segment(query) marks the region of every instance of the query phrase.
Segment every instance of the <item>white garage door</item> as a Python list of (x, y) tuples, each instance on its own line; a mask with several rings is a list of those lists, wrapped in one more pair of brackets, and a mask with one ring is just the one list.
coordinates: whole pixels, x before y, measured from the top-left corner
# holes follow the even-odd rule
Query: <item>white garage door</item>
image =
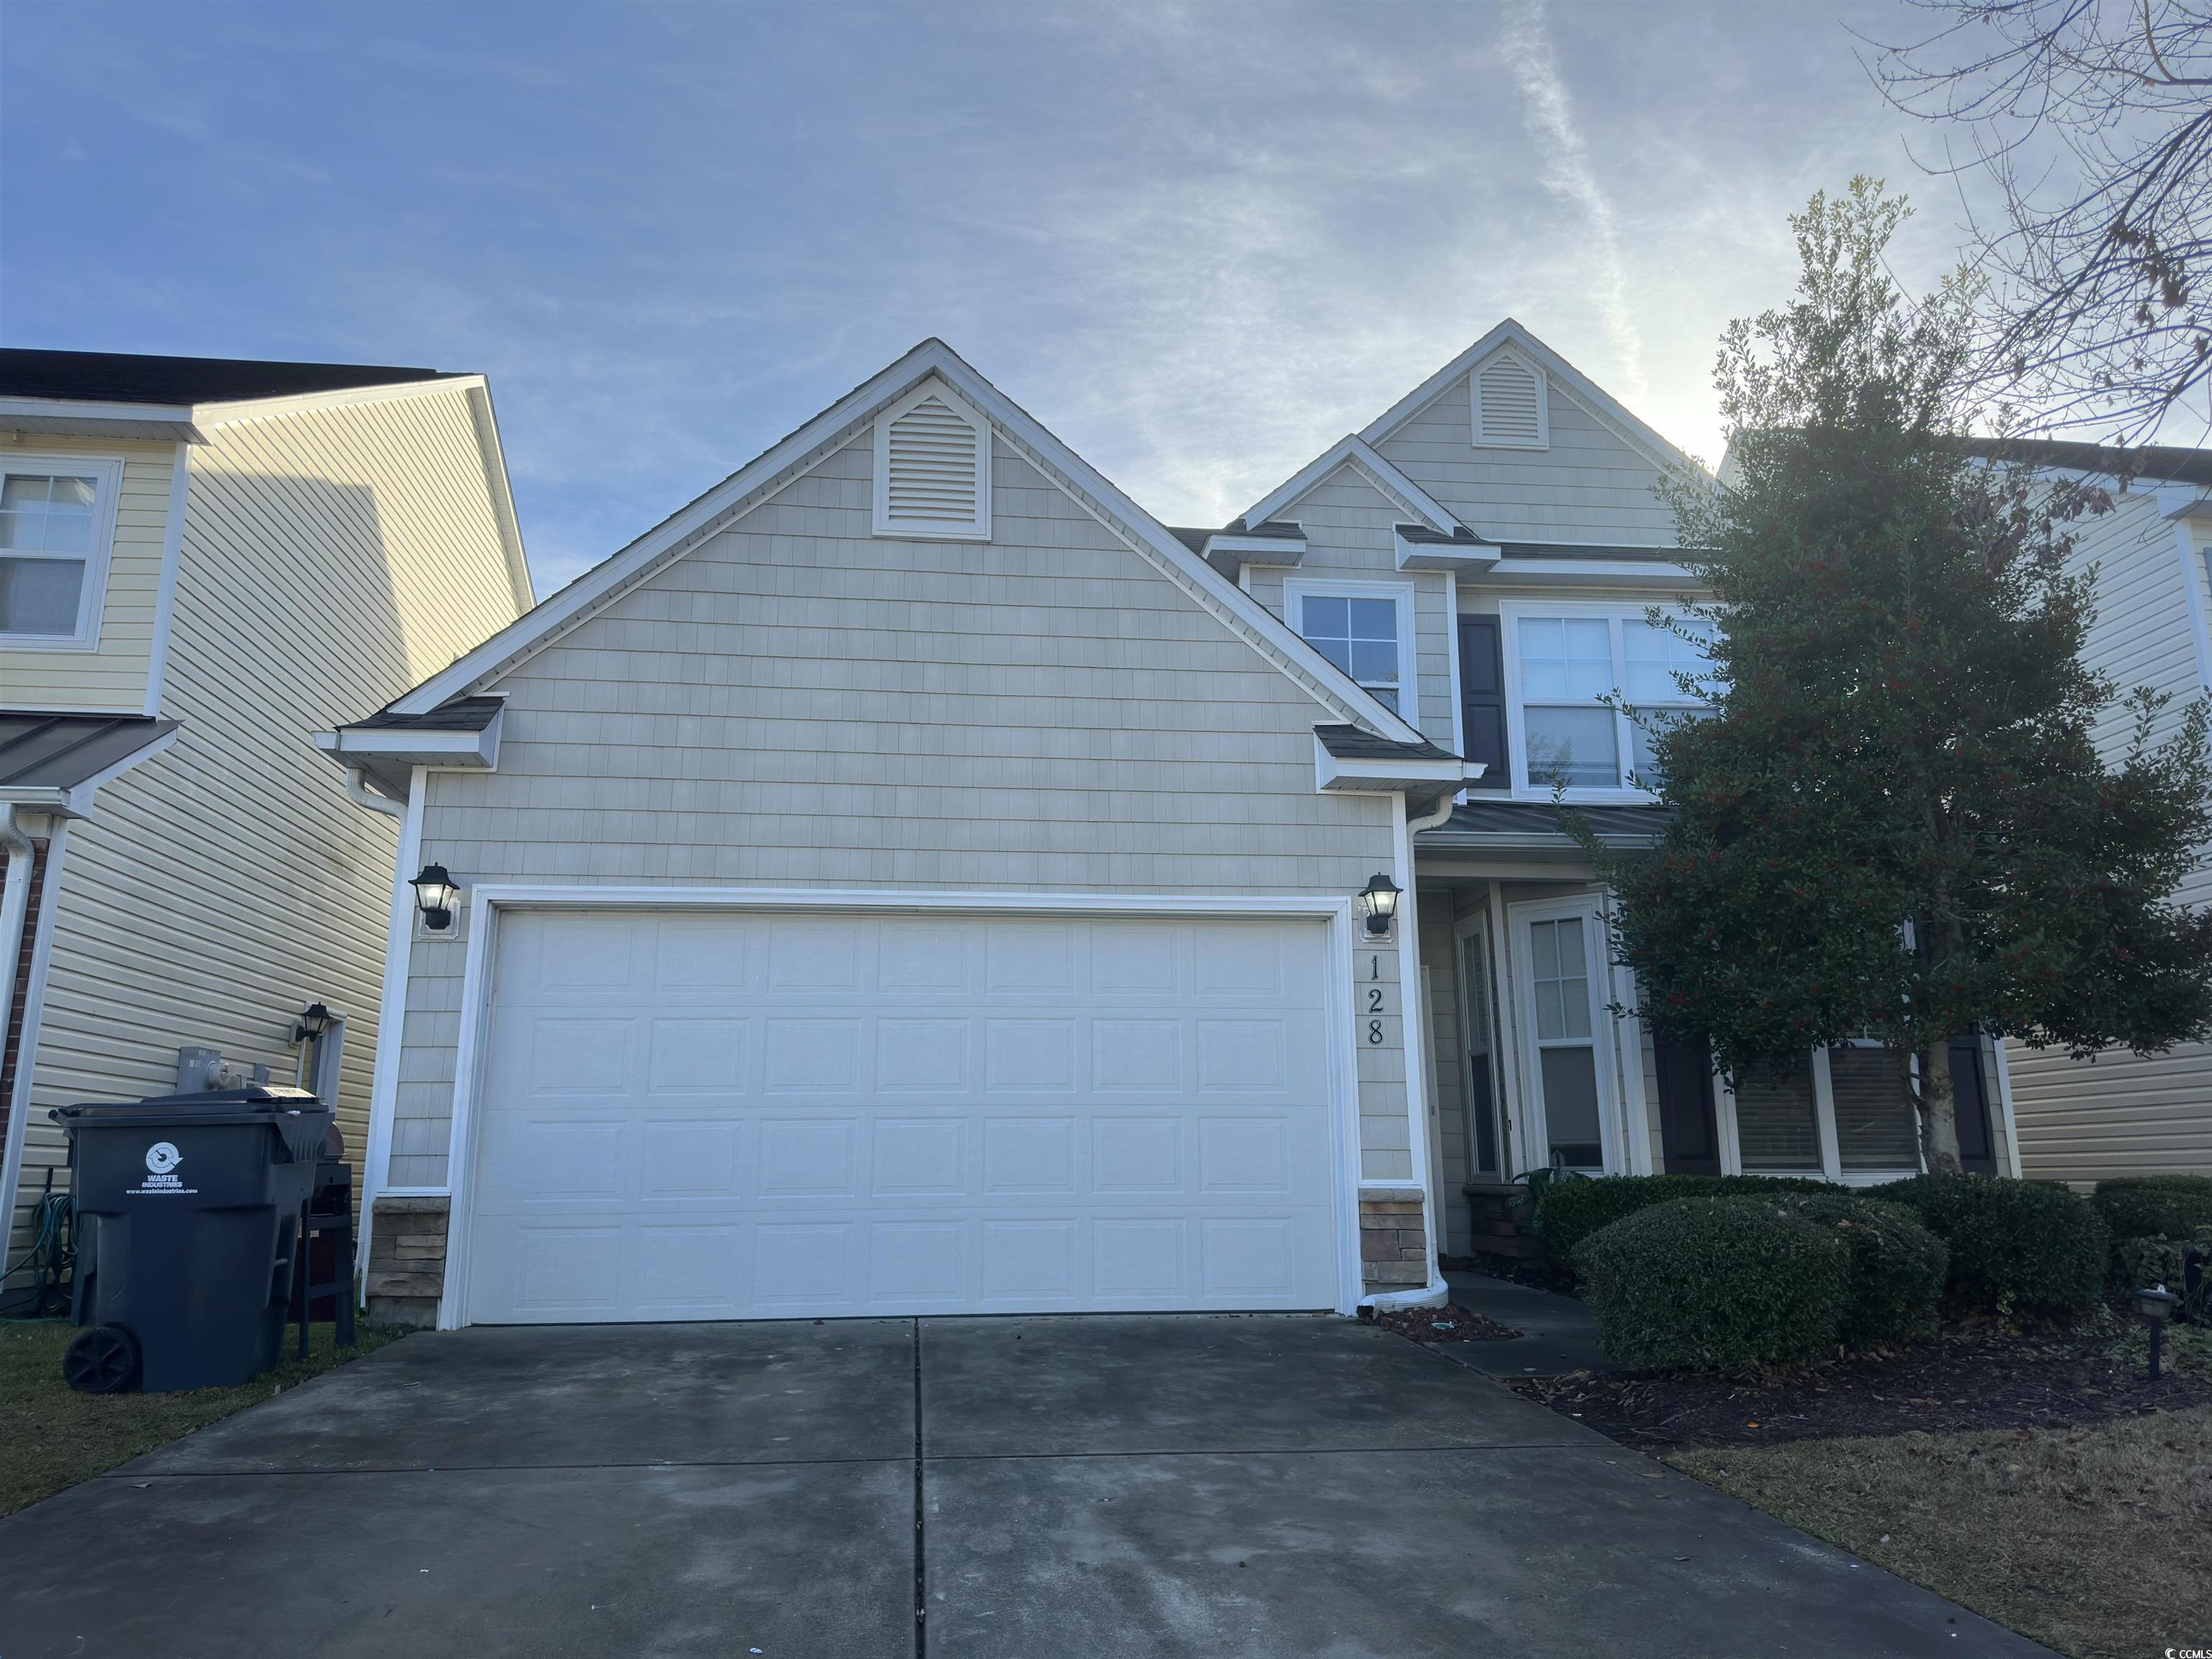
[(1336, 1231), (1322, 923), (1279, 921), (520, 912), (501, 923), (477, 1138), (466, 1316), (478, 1322), (621, 1321), (975, 1311), (1323, 1308), (1336, 1302)]

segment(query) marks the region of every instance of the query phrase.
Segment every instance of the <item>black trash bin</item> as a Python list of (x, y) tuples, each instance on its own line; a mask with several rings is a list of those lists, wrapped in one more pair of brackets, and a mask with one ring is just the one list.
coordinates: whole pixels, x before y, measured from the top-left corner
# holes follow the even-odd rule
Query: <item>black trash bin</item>
[(73, 1342), (64, 1361), (70, 1385), (91, 1392), (174, 1390), (241, 1383), (276, 1364), (294, 1279), (301, 1207), (309, 1197), (331, 1115), (328, 1108), (304, 1090), (264, 1085), (242, 1089), (58, 1108), (49, 1115), (69, 1131), (77, 1237), (72, 1319), (88, 1329)]

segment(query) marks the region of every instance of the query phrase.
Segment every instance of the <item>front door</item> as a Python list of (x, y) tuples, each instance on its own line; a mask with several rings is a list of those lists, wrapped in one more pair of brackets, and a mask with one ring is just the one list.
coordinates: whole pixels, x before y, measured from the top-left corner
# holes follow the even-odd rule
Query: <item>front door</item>
[(1710, 1048), (1705, 1038), (1678, 1036), (1656, 1027), (1653, 1037), (1665, 1172), (1717, 1176), (1722, 1174)]

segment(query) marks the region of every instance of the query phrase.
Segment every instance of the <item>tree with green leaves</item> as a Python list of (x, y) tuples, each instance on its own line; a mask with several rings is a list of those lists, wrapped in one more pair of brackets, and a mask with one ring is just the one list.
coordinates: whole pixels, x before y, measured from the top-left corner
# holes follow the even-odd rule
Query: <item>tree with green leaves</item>
[(1674, 491), (1680, 539), (1711, 597), (1686, 630), (1714, 629), (1708, 709), (1698, 718), (1653, 719), (1661, 797), (1676, 814), (1651, 854), (1614, 856), (1585, 837), (1614, 890), (1614, 948), (1637, 975), (1645, 1018), (1708, 1037), (1724, 1073), (1865, 1036), (1917, 1058), (1907, 1080), (1930, 1170), (1960, 1168), (1948, 1060), (1952, 1039), (1977, 1030), (2084, 1054), (2116, 1044), (2146, 1052), (2212, 1035), (2212, 916), (2170, 899), (2212, 829), (2206, 710), (2199, 702), (2162, 744), (2151, 742), (2158, 698), (2134, 693), (2137, 739), (2117, 767), (2102, 765), (2091, 740), (2092, 721), (2118, 694), (2080, 654), (2093, 610), (2094, 573), (2068, 574), (2074, 521), (2110, 507), (2102, 491), (1994, 466), (1967, 453), (1974, 294), (1961, 280), (1916, 304), (1887, 275), (1884, 250), (1909, 210), (1875, 181), (1860, 179), (1792, 219), (1803, 270), (1792, 303), (1726, 331), (1717, 378), (1730, 448), (1723, 488), (1683, 481)]

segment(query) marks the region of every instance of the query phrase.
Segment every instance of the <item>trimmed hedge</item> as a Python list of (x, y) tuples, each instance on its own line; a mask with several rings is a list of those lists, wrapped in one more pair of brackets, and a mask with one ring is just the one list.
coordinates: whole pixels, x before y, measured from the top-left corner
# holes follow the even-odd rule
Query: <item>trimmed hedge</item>
[(2116, 1241), (2142, 1237), (2182, 1238), (2212, 1231), (2212, 1176), (2176, 1174), (2150, 1176), (2115, 1178), (2098, 1182), (2091, 1199)]
[(1808, 1361), (1832, 1355), (1852, 1301), (1852, 1249), (1834, 1226), (1817, 1224), (1790, 1202), (1750, 1197), (1700, 1196), (1674, 1199), (1624, 1216), (1583, 1238), (1573, 1258), (1607, 1358), (1631, 1367), (1729, 1367), (1780, 1361)]
[(2057, 1183), (1972, 1176), (1923, 1175), (1870, 1189), (1870, 1196), (1911, 1207), (1949, 1249), (1948, 1293), (1954, 1303), (1988, 1311), (2016, 1307), (2069, 1310), (2094, 1301), (2106, 1275), (2108, 1234), (2104, 1222), (2088, 1201)]
[(1535, 1227), (1548, 1253), (1562, 1265), (1571, 1265), (1582, 1242), (1605, 1226), (1638, 1211), (1687, 1197), (1771, 1196), (1787, 1192), (1842, 1195), (1850, 1190), (1819, 1180), (1765, 1176), (1718, 1176), (1675, 1174), (1644, 1176), (1613, 1176), (1554, 1181), (1547, 1185), (1538, 1200)]
[(1851, 1252), (1850, 1292), (1838, 1334), (1841, 1346), (1852, 1351), (1896, 1345), (1934, 1335), (1947, 1281), (1948, 1248), (1905, 1206), (1863, 1199), (1817, 1195), (1789, 1200), (1797, 1214), (1840, 1237)]

